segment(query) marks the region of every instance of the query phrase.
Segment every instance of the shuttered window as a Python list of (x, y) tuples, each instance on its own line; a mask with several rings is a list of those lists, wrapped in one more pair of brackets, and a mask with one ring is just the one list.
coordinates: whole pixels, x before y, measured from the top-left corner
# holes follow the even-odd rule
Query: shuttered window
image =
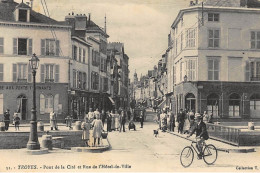
[(13, 64), (13, 82), (16, 82), (17, 80), (17, 64)]
[(45, 96), (42, 94), (40, 94), (40, 114), (44, 114), (45, 112)]
[(44, 80), (45, 76), (44, 74), (45, 68), (44, 67), (46, 66), (42, 65), (41, 66), (41, 70), (40, 68), (41, 72), (41, 82), (44, 83), (45, 82), (45, 78)]
[(0, 54), (4, 54), (4, 38), (0, 38)]
[(3, 81), (4, 79), (4, 65), (2, 64), (0, 64), (0, 81)]
[(59, 65), (55, 65), (55, 82), (59, 82), (59, 74), (60, 68), (59, 70)]

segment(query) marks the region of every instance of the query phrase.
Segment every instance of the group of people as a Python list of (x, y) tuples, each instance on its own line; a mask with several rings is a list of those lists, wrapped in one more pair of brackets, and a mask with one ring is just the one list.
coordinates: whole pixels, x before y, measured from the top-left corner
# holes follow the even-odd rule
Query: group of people
[(173, 131), (174, 131), (175, 125), (175, 119), (174, 114), (168, 109), (170, 108), (163, 108), (162, 111), (159, 109), (158, 108), (157, 115), (157, 119), (159, 123), (159, 129), (163, 131), (164, 133), (166, 130)]
[[(4, 113), (4, 117), (5, 129), (4, 127), (5, 131), (8, 131), (11, 119), (10, 121), (10, 111), (11, 110), (7, 109), (6, 110)], [(13, 116), (13, 125), (15, 125), (15, 129), (16, 131), (19, 130), (20, 118), (18, 113), (16, 111)]]

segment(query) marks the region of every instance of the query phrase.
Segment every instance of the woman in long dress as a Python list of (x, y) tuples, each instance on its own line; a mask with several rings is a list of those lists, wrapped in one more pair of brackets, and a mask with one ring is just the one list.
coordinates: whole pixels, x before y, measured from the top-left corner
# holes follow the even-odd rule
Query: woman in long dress
[(85, 121), (87, 122), (83, 122), (81, 126), (82, 130), (83, 128), (82, 138), (85, 142), (87, 147), (89, 146), (89, 141), (90, 137), (89, 139), (90, 134), (89, 136), (90, 132), (89, 134), (91, 127), (91, 123), (90, 125), (89, 120), (86, 119)]
[(98, 145), (100, 145), (101, 132), (104, 130), (102, 120), (100, 119), (100, 115), (97, 115), (96, 119), (94, 119), (92, 123), (93, 127), (93, 132), (94, 142), (94, 146), (96, 146), (96, 139), (98, 139)]
[(119, 115), (117, 111), (115, 111), (115, 129), (118, 131), (120, 128), (120, 119)]
[(111, 114), (111, 131), (114, 130), (115, 130), (115, 116), (114, 111), (111, 111), (110, 116)]

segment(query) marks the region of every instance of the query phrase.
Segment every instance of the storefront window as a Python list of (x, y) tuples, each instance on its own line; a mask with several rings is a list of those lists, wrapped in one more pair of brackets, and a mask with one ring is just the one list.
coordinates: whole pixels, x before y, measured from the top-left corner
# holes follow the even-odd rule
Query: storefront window
[(212, 112), (214, 118), (218, 118), (219, 116), (219, 96), (216, 94), (210, 94), (207, 98), (207, 112), (210, 113)]
[(230, 95), (229, 100), (229, 117), (239, 117), (240, 115), (240, 96), (238, 94), (234, 93)]
[(260, 94), (253, 94), (250, 98), (250, 117), (255, 118), (260, 118)]

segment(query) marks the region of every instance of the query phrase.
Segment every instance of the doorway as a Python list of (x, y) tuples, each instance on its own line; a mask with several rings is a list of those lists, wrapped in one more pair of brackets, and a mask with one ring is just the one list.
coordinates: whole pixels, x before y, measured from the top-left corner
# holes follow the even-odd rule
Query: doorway
[(196, 102), (195, 95), (191, 93), (188, 93), (185, 98), (185, 106), (186, 110), (190, 110), (188, 111), (192, 110), (195, 111), (196, 106)]
[(26, 120), (27, 118), (27, 97), (25, 95), (21, 95), (17, 97), (17, 113), (19, 113), (21, 117), (21, 120)]

